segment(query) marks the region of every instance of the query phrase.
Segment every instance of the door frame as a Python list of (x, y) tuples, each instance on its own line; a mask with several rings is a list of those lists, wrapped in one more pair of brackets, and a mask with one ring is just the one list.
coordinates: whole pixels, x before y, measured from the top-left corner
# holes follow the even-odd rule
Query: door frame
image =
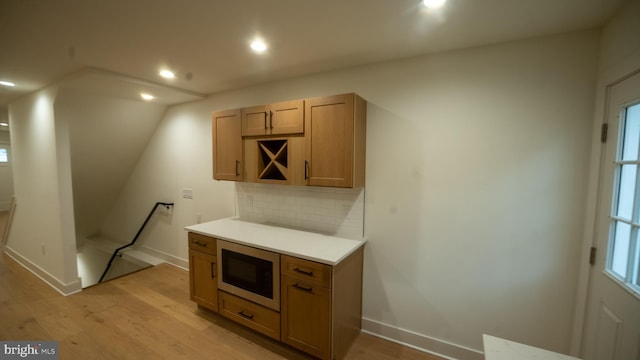
[[(601, 141), (602, 124), (608, 124), (608, 119), (611, 91), (613, 87), (634, 76), (640, 74), (639, 67), (612, 81), (608, 82), (603, 86), (597, 85), (596, 93), (594, 115), (590, 170), (586, 198), (585, 223), (583, 227), (583, 238), (579, 261), (578, 285), (577, 287), (570, 350), (570, 355), (578, 357), (582, 355), (583, 342), (588, 308), (588, 297), (592, 278), (595, 273), (595, 266), (589, 263), (591, 248), (597, 246), (597, 227), (599, 211), (601, 204), (601, 198), (603, 171), (606, 152), (606, 144)], [(617, 135), (609, 133), (607, 141), (611, 141), (612, 136)], [(608, 249), (597, 249), (597, 252), (606, 251)]]

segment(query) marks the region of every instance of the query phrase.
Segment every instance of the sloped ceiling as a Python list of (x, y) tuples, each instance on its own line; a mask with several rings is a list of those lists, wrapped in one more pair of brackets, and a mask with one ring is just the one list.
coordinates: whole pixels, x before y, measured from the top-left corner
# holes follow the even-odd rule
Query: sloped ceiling
[[(98, 1), (74, 0), (1, 0), (0, 5), (0, 79), (16, 82), (15, 88), (0, 87), (0, 105), (85, 68), (97, 68), (200, 93), (210, 93), (289, 77), (398, 58), (601, 26), (619, 7), (624, 0), (451, 0), (440, 10), (427, 10), (419, 0), (180, 0), (120, 0)], [(255, 36), (262, 36), (269, 45), (268, 51), (260, 56), (251, 52), (247, 44)], [(159, 78), (158, 70), (163, 67), (172, 68), (178, 77), (170, 81)]]
[(93, 94), (65, 88), (61, 88), (56, 99), (55, 110), (55, 118), (67, 120), (69, 131), (76, 234), (79, 239), (94, 235), (99, 228), (106, 214), (111, 208), (142, 153), (167, 107), (166, 105), (147, 103), (126, 99)]

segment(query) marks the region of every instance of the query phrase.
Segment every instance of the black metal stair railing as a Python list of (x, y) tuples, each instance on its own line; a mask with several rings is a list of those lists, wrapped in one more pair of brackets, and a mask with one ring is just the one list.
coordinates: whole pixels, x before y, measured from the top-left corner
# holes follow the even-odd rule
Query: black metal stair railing
[(157, 202), (152, 209), (144, 222), (133, 239), (129, 244), (122, 246), (116, 249), (112, 255), (107, 265), (98, 282), (99, 283), (103, 281), (111, 266), (113, 261), (120, 251), (133, 245), (134, 245), (145, 228), (147, 224), (159, 206), (163, 206), (168, 209), (174, 206), (174, 203)]

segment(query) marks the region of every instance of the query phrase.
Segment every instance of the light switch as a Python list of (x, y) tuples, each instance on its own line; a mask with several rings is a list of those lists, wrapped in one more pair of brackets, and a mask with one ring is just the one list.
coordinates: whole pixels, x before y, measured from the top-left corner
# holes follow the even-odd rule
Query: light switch
[(185, 188), (182, 190), (183, 198), (186, 199), (193, 199), (193, 190), (190, 188)]

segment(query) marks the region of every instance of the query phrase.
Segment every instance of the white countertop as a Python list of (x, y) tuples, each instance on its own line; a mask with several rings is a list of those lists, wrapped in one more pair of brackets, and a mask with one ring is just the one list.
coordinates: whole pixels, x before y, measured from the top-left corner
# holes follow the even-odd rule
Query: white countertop
[(336, 265), (364, 244), (366, 240), (356, 240), (337, 237), (316, 233), (244, 221), (233, 218), (228, 218), (184, 227), (188, 231), (212, 237), (279, 253), (298, 257), (330, 265)]
[(578, 358), (549, 351), (503, 339), (484, 334), (483, 337), (483, 341), (486, 360), (580, 360)]

